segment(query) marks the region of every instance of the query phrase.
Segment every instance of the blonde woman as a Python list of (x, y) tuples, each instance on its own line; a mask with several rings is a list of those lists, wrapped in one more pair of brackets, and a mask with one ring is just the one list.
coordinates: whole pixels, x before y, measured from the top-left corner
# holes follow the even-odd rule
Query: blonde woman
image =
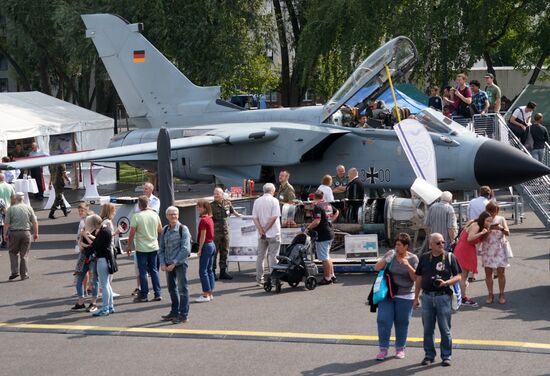
[[(111, 248), (115, 253), (115, 237), (119, 235), (122, 231), (121, 227), (115, 230), (112, 220), (116, 213), (116, 208), (114, 204), (110, 203), (105, 203), (107, 204), (102, 205), (101, 209), (100, 216), (102, 220), (102, 225), (106, 227), (112, 234)], [(113, 274), (109, 274), (109, 279), (112, 289)], [(121, 295), (112, 291), (113, 297), (117, 297)]]

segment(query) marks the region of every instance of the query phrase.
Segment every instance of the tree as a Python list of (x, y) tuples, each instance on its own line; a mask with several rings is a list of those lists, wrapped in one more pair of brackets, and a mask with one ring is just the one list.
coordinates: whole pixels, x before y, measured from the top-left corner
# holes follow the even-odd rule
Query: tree
[(0, 13), (8, 18), (6, 38), (0, 41), (0, 52), (7, 56), (24, 88), (41, 91), (89, 108), (95, 103), (97, 112), (112, 113), (113, 86), (105, 81), (108, 77), (91, 41), (84, 37), (84, 25), (79, 15), (93, 13), (115, 13), (132, 22), (143, 22), (146, 26), (144, 35), (194, 82), (199, 85), (221, 84), (225, 95), (241, 92), (273, 90), (277, 84), (277, 77), (270, 69), (270, 62), (265, 53), (265, 41), (267, 18), (261, 14), (261, 1), (181, 0), (70, 0), (1, 0)]

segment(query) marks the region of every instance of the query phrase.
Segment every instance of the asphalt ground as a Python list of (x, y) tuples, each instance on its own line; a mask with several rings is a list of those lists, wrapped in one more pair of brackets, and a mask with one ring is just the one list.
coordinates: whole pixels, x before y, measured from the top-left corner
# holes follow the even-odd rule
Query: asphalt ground
[[(6, 249), (0, 252), (0, 375), (59, 375), (92, 372), (96, 374), (131, 374), (140, 373), (211, 375), (301, 375), (436, 374), (478, 374), (482, 372), (534, 375), (550, 375), (550, 272), (549, 268), (550, 234), (530, 211), (522, 224), (515, 225), (506, 211), (512, 233), (510, 241), (515, 254), (507, 273), (507, 304), (485, 304), (486, 288), (482, 278), (470, 284), (468, 294), (479, 302), (479, 308), (463, 307), (453, 317), (454, 350), (452, 368), (441, 368), (438, 363), (429, 367), (419, 367), (424, 354), (421, 348), (422, 326), (419, 312), (415, 311), (410, 325), (407, 357), (402, 360), (392, 359), (376, 363), (376, 317), (364, 303), (374, 278), (372, 274), (338, 275), (338, 283), (308, 291), (301, 285), (295, 290), (284, 284), (281, 294), (267, 293), (254, 284), (254, 265), (242, 263), (240, 273), (235, 263), (230, 265), (233, 281), (220, 281), (216, 286), (214, 302), (200, 304), (191, 303), (190, 322), (181, 326), (160, 322), (160, 316), (169, 312), (169, 298), (163, 274), (161, 278), (164, 300), (160, 302), (133, 303), (130, 294), (136, 286), (132, 261), (124, 256), (119, 258), (120, 271), (115, 275), (114, 290), (122, 295), (115, 299), (116, 314), (97, 319), (84, 312), (71, 312), (70, 308), (75, 302), (72, 270), (75, 264), (74, 241), (78, 220), (77, 211), (55, 220), (48, 220), (46, 211), (37, 211), (40, 225), (40, 240), (32, 245), (29, 280), (9, 282), (9, 259)], [(189, 270), (191, 299), (198, 297), (201, 291), (198, 275), (198, 260), (192, 258)], [(200, 194), (200, 189), (193, 187), (187, 193), (187, 187), (177, 194), (177, 198)], [(123, 187), (104, 187), (125, 194)], [(209, 195), (210, 185), (201, 189)], [(82, 194), (67, 192), (67, 196)]]

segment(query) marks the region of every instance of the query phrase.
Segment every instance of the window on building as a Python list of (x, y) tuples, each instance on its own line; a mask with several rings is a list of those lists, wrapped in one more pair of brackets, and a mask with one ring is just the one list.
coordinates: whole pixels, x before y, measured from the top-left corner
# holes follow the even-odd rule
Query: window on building
[(6, 78), (0, 78), (0, 92), (8, 92), (8, 79)]
[(7, 71), (8, 69), (8, 60), (4, 55), (0, 54), (0, 71)]

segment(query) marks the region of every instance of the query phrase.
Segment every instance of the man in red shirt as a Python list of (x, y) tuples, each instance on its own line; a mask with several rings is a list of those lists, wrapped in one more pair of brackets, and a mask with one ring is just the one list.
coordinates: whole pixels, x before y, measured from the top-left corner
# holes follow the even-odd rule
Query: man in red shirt
[(467, 76), (461, 73), (456, 76), (457, 87), (450, 90), (450, 99), (444, 98), (446, 104), (452, 105), (454, 109), (453, 114), (458, 116), (471, 117), (471, 112), (470, 114), (469, 107), (472, 102), (472, 93), (469, 87), (466, 84)]

